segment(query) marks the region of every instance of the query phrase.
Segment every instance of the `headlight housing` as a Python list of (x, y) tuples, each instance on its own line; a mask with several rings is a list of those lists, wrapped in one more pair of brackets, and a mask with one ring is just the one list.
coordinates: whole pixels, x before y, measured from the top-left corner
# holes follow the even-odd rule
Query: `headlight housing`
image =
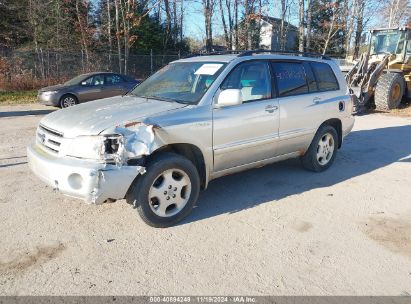
[(41, 92), (41, 94), (46, 95), (52, 95), (58, 93), (58, 91), (44, 91), (46, 92)]
[(68, 144), (66, 148), (65, 155), (80, 158), (98, 160), (107, 161), (111, 160), (115, 161), (121, 156), (123, 148), (123, 136), (118, 134), (112, 134), (108, 135), (88, 136), (79, 136), (71, 140)]

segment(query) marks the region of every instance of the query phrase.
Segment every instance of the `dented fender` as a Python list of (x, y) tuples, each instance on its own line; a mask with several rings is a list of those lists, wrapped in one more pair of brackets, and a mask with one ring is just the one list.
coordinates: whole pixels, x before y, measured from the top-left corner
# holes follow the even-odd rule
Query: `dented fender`
[(113, 155), (107, 154), (107, 151), (102, 151), (102, 158), (113, 158), (118, 166), (122, 166), (126, 164), (128, 160), (141, 158), (141, 157), (149, 155), (164, 144), (160, 138), (154, 131), (160, 127), (150, 124), (146, 124), (142, 122), (130, 122), (122, 126), (117, 126), (114, 128), (106, 130), (102, 135), (109, 134), (120, 135), (117, 151)]

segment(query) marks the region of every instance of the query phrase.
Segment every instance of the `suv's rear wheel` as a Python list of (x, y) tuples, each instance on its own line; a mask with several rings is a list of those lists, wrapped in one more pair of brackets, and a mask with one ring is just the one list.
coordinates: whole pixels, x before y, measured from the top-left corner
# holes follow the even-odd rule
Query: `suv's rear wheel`
[(315, 136), (309, 148), (306, 152), (302, 159), (302, 163), (305, 168), (309, 170), (318, 172), (323, 171), (329, 168), (332, 164), (336, 156), (338, 148), (338, 135), (334, 127), (329, 125), (325, 125), (320, 127)]
[(163, 153), (150, 162), (146, 169), (146, 173), (137, 178), (128, 192), (126, 198), (128, 203), (136, 205), (139, 214), (145, 223), (154, 227), (168, 227), (180, 221), (189, 214), (197, 201), (200, 187), (200, 181), (197, 169), (189, 160), (179, 155), (172, 153)]

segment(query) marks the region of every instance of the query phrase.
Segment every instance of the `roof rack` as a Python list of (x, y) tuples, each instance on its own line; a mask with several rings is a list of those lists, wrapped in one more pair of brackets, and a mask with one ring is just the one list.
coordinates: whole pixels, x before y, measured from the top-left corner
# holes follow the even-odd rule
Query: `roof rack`
[(287, 51), (268, 50), (260, 49), (256, 49), (258, 50), (253, 50), (243, 51), (240, 55), (239, 53), (238, 57), (251, 56), (254, 54), (268, 53), (273, 54), (293, 55), (297, 56), (312, 57), (319, 58), (327, 60), (331, 60), (331, 58), (327, 56), (318, 53), (310, 52)]
[(259, 49), (255, 50), (237, 50), (225, 51), (221, 51), (206, 53), (195, 53), (188, 55), (182, 58), (187, 58), (199, 56), (225, 55), (233, 54), (237, 54), (238, 57), (251, 56), (255, 54), (269, 53), (270, 54), (290, 55), (310, 57), (317, 58), (325, 59), (326, 60), (331, 60), (331, 58), (322, 54), (313, 52), (308, 52), (288, 51), (268, 50), (262, 49)]
[(239, 55), (245, 51), (241, 50), (234, 50), (228, 51), (229, 50), (225, 51), (218, 51), (206, 53), (193, 53), (188, 55), (182, 58), (189, 58), (199, 56), (204, 56), (221, 55), (237, 54)]

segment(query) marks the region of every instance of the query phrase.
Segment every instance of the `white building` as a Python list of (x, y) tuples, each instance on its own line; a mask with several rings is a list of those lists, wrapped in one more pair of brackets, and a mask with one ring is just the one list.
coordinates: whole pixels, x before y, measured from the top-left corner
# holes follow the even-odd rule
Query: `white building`
[[(263, 16), (261, 21), (260, 40), (260, 48), (264, 49), (275, 50), (280, 50), (280, 39), (281, 19), (267, 16)], [(297, 47), (297, 39), (298, 31), (297, 27), (287, 22), (284, 22), (284, 29), (286, 33), (285, 41), (285, 46), (284, 50), (295, 50)]]

